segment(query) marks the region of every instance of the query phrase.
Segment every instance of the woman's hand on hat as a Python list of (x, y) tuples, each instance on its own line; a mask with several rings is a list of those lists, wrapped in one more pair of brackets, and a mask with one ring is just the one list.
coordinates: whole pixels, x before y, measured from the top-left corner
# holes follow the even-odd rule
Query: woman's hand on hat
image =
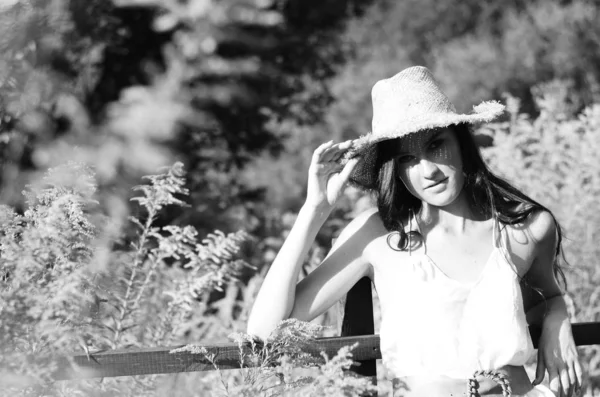
[(345, 153), (351, 148), (353, 141), (350, 140), (339, 143), (327, 142), (321, 145), (314, 151), (309, 169), (307, 193), (306, 204), (321, 209), (331, 209), (341, 195), (345, 187), (351, 173), (359, 159), (352, 159), (342, 165), (341, 161)]

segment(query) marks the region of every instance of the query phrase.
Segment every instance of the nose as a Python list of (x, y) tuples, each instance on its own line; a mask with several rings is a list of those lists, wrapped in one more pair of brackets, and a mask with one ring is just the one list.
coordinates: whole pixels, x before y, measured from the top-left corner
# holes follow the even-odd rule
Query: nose
[(425, 158), (422, 158), (419, 164), (422, 176), (427, 179), (435, 179), (435, 177), (439, 169), (435, 163)]

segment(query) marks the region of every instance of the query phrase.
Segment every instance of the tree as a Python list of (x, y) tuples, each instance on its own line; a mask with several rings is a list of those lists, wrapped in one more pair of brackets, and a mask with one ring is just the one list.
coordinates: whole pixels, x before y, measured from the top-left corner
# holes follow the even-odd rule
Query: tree
[(598, 21), (600, 9), (597, 3), (583, 0), (565, 1), (444, 1), (408, 1), (397, 2), (387, 1), (377, 3), (367, 10), (364, 17), (351, 22), (345, 36), (349, 44), (356, 46), (356, 57), (346, 65), (333, 81), (332, 87), (336, 100), (327, 117), (327, 128), (342, 140), (352, 138), (370, 131), (370, 89), (377, 80), (389, 77), (408, 66), (423, 65), (431, 69), (459, 112), (469, 112), (472, 106), (484, 100), (500, 99), (505, 92), (522, 99), (521, 110), (535, 115), (538, 111), (530, 89), (537, 84), (554, 79), (572, 80), (578, 109), (598, 101), (600, 76), (597, 66), (600, 48)]
[[(15, 110), (13, 103), (22, 103), (24, 97), (39, 97), (36, 87), (29, 83), (17, 84), (9, 95), (3, 93), (3, 112), (14, 122), (4, 125), (7, 146), (18, 141), (23, 150), (5, 150), (23, 154), (13, 160), (15, 170), (40, 168), (51, 165), (40, 162), (36, 152), (39, 145), (56, 141), (61, 134), (75, 130), (81, 135), (90, 135), (90, 130), (117, 119), (118, 129), (137, 129), (122, 119), (129, 114), (136, 123), (143, 113), (150, 121), (160, 105), (149, 98), (161, 97), (158, 102), (178, 115), (169, 118), (171, 126), (160, 123), (162, 134), (147, 121), (143, 126), (155, 130), (146, 134), (183, 160), (190, 173), (190, 187), (199, 201), (219, 201), (217, 207), (230, 207), (233, 202), (224, 199), (241, 192), (242, 200), (260, 193), (247, 191), (234, 181), (236, 171), (263, 150), (280, 151), (285, 134), (270, 129), (272, 120), (288, 120), (300, 125), (313, 125), (319, 122), (332, 99), (327, 82), (349, 55), (348, 49), (340, 43), (339, 36), (348, 17), (361, 13), (369, 2), (334, 0), (310, 3), (297, 1), (257, 2), (224, 2), (208, 7), (203, 0), (183, 2), (119, 1), (118, 6), (99, 0), (84, 3), (68, 0), (22, 1), (5, 13), (7, 41), (14, 48), (4, 56), (10, 62), (18, 61), (8, 78), (19, 72), (29, 81), (37, 73), (37, 81), (53, 85), (42, 100), (31, 101)], [(73, 123), (74, 114), (86, 110), (90, 123)], [(140, 164), (133, 166), (124, 159), (120, 176), (133, 172)], [(60, 105), (70, 101), (78, 109), (68, 112)], [(230, 196), (221, 191), (232, 185)], [(161, 90), (151, 90), (154, 82)], [(122, 136), (134, 134), (120, 130)]]

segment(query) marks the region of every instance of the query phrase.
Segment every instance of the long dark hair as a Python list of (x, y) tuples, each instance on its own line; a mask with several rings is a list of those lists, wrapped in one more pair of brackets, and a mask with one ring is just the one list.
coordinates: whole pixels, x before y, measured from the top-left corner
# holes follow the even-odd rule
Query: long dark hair
[[(543, 211), (550, 213), (555, 223), (557, 234), (557, 241), (553, 265), (554, 274), (566, 289), (566, 280), (558, 258), (564, 259), (561, 246), (562, 242), (562, 232), (559, 224), (551, 211), (525, 194), (505, 180), (492, 173), (485, 163), (478, 148), (468, 125), (462, 123), (450, 126), (458, 141), (460, 149), (465, 179), (464, 186), (471, 208), (489, 217), (495, 216), (503, 229), (508, 225), (520, 224), (534, 212)], [(399, 236), (395, 249), (406, 250), (413, 246), (413, 236), (421, 237), (417, 231), (405, 232), (403, 220), (411, 219), (411, 214), (418, 213), (422, 204), (421, 200), (410, 193), (404, 185), (400, 178), (399, 168), (394, 160), (396, 145), (386, 142), (377, 146), (379, 174), (377, 182), (377, 204), (380, 216), (386, 229), (391, 232), (396, 232)]]

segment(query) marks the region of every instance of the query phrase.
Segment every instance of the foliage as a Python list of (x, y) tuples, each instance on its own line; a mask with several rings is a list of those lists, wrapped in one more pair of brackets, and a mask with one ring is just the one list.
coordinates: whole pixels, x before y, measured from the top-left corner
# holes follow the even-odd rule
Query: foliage
[[(261, 188), (250, 190), (238, 182), (236, 170), (264, 148), (277, 149), (282, 133), (272, 129), (271, 120), (286, 119), (297, 125), (316, 123), (331, 100), (326, 83), (349, 53), (337, 38), (347, 16), (358, 14), (367, 2), (333, 1), (310, 4), (299, 1), (238, 4), (234, 2), (208, 3), (201, 0), (182, 2), (141, 2), (115, 5), (106, 1), (24, 0), (2, 10), (2, 77), (0, 142), (2, 153), (2, 201), (15, 207), (11, 217), (26, 209), (17, 193), (40, 170), (63, 163), (67, 159), (85, 162), (96, 171), (98, 206), (89, 214), (104, 213), (109, 218), (97, 217), (91, 260), (76, 262), (81, 272), (72, 279), (94, 280), (85, 284), (90, 303), (81, 309), (67, 305), (66, 311), (75, 316), (86, 333), (67, 343), (71, 350), (78, 346), (89, 350), (166, 341), (170, 338), (221, 339), (224, 328), (242, 329), (253, 289), (223, 283), (224, 297), (212, 292), (231, 271), (208, 259), (194, 241), (216, 226), (227, 231), (260, 220), (260, 211), (247, 215), (245, 203), (261, 198)], [(180, 205), (172, 205), (154, 214), (148, 209), (129, 225), (122, 220), (128, 210), (121, 201), (138, 175), (170, 161), (172, 155), (185, 161), (190, 174), (191, 208), (186, 214)], [(205, 243), (208, 251), (219, 250), (220, 260), (238, 270), (241, 264), (230, 255), (242, 234), (214, 234)], [(173, 226), (173, 218), (186, 219), (199, 229)], [(194, 311), (179, 310), (179, 305), (193, 305)], [(122, 386), (117, 379), (102, 388)], [(153, 380), (137, 384), (149, 390)], [(201, 276), (208, 266), (215, 276)], [(259, 278), (247, 282), (256, 289)], [(69, 304), (86, 302), (69, 298)], [(155, 307), (164, 308), (157, 317)]]
[(459, 112), (469, 112), (478, 102), (500, 97), (505, 91), (521, 99), (521, 111), (534, 115), (538, 112), (531, 91), (532, 86), (554, 79), (572, 80), (576, 94), (572, 98), (580, 109), (598, 101), (600, 75), (597, 67), (600, 50), (598, 19), (600, 8), (597, 2), (584, 0), (562, 1), (558, 0), (530, 1), (476, 1), (453, 0), (441, 2), (433, 0), (380, 1), (367, 10), (364, 17), (350, 21), (344, 39), (355, 48), (356, 55), (332, 81), (332, 92), (336, 99), (326, 117), (326, 129), (337, 139), (352, 139), (369, 131), (371, 115), (370, 89), (377, 80), (389, 77), (409, 66), (422, 65), (430, 68)]
[[(598, 286), (600, 274), (597, 262), (600, 252), (596, 242), (600, 235), (600, 217), (595, 209), (600, 207), (600, 165), (596, 159), (600, 148), (600, 105), (594, 104), (577, 113), (572, 100), (572, 86), (567, 80), (537, 85), (532, 92), (541, 115), (535, 119), (519, 112), (519, 99), (508, 96), (507, 101), (510, 116), (508, 121), (490, 125), (480, 132), (493, 136), (494, 145), (485, 149), (484, 154), (493, 170), (508, 179), (552, 211), (561, 225), (565, 235), (563, 246), (569, 265), (565, 265), (569, 288), (567, 295), (573, 322), (600, 321), (600, 313), (596, 305), (600, 290)], [(588, 379), (588, 393), (595, 394), (600, 386), (599, 346), (582, 348), (583, 355), (582, 359)]]
[[(145, 209), (146, 219), (130, 218), (139, 229), (137, 237), (128, 251), (113, 251), (120, 230), (107, 217), (97, 213), (93, 198), (96, 188), (92, 171), (87, 167), (76, 164), (50, 170), (39, 186), (31, 186), (27, 195), (29, 207), (22, 216), (6, 206), (2, 206), (2, 233), (0, 241), (2, 268), (0, 299), (2, 351), (0, 366), (6, 375), (3, 379), (16, 379), (7, 374), (27, 377), (32, 385), (28, 391), (34, 396), (52, 375), (51, 355), (64, 354), (82, 347), (85, 351), (130, 346), (167, 344), (200, 324), (193, 314), (207, 305), (205, 293), (234, 281), (246, 263), (236, 257), (241, 245), (250, 237), (243, 231), (226, 235), (218, 231), (199, 242), (195, 228), (171, 225), (160, 227), (153, 225), (159, 212), (164, 206), (185, 204), (180, 198), (187, 194), (184, 184), (182, 164), (177, 163), (163, 174), (146, 177), (150, 183), (136, 188), (142, 195), (132, 198)], [(31, 356), (37, 357), (32, 365)]]
[[(564, 228), (572, 311), (577, 321), (598, 321), (598, 310), (592, 306), (599, 295), (596, 242), (600, 220), (590, 208), (598, 208), (598, 105), (599, 59), (598, 2), (589, 1), (389, 1), (375, 2), (332, 0), (317, 2), (294, 0), (234, 2), (126, 0), (119, 1), (21, 0), (0, 9), (0, 202), (11, 204), (1, 208), (0, 331), (0, 383), (10, 378), (15, 385), (37, 384), (24, 394), (43, 394), (38, 380), (48, 377), (50, 369), (42, 360), (32, 367), (21, 355), (153, 344), (221, 341), (230, 331), (241, 331), (266, 266), (257, 275), (241, 261), (243, 257), (259, 267), (270, 262), (284, 240), (304, 196), (306, 170), (312, 149), (324, 140), (353, 138), (370, 130), (370, 89), (374, 82), (415, 63), (429, 65), (461, 112), (479, 101), (509, 92), (510, 119), (478, 132), (494, 137), (494, 146), (485, 151), (495, 169), (553, 210)], [(161, 395), (178, 388), (184, 394), (211, 393), (223, 380), (231, 392), (249, 389), (251, 369), (236, 372), (121, 379), (53, 385), (55, 394), (74, 395), (98, 394)], [(365, 200), (351, 190), (319, 235), (305, 268), (317, 266), (336, 234)], [(179, 165), (141, 186), (137, 200), (122, 202), (141, 175), (176, 160), (185, 162), (190, 179), (184, 186)], [(591, 392), (600, 388), (600, 355), (595, 347), (585, 350)], [(283, 355), (278, 363), (285, 382), (300, 387), (296, 392), (315, 393), (291, 370), (294, 360)], [(309, 374), (317, 387), (331, 394), (339, 375), (322, 367)], [(258, 237), (249, 248), (245, 233), (224, 233), (245, 227)], [(277, 390), (278, 376), (253, 383)], [(45, 182), (31, 183), (46, 168), (53, 167)], [(89, 166), (58, 167), (70, 158)], [(342, 360), (331, 360), (333, 368), (343, 366)], [(30, 183), (25, 200), (20, 192)]]
[[(76, 167), (69, 175), (60, 169), (51, 170), (43, 181), (44, 185), (32, 188), (28, 194), (29, 209), (21, 216), (8, 207), (2, 206), (2, 233), (0, 240), (2, 271), (0, 295), (1, 341), (2, 350), (1, 365), (4, 370), (12, 369), (23, 375), (35, 376), (39, 368), (31, 368), (25, 356), (63, 351), (79, 344), (87, 329), (84, 318), (88, 307), (93, 305), (91, 280), (86, 271), (86, 265), (94, 260), (92, 243), (97, 234), (97, 229), (86, 213), (94, 203), (92, 198), (95, 188), (89, 170), (84, 167)], [(48, 375), (48, 369), (41, 372), (42, 379)]]
[[(6, 64), (0, 82), (5, 88), (0, 95), (0, 109), (6, 121), (0, 130), (6, 162), (4, 202), (18, 203), (19, 182), (28, 177), (22, 173), (53, 166), (66, 155), (76, 160), (63, 146), (94, 146), (111, 164), (98, 164), (101, 192), (104, 184), (129, 184), (144, 172), (166, 163), (169, 152), (186, 164), (191, 176), (189, 184), (192, 191), (193, 224), (207, 231), (226, 222), (233, 223), (243, 209), (241, 202), (260, 198), (260, 190), (249, 191), (235, 179), (236, 170), (267, 148), (273, 152), (281, 148), (282, 132), (270, 128), (270, 121), (284, 119), (300, 124), (314, 124), (320, 120), (331, 100), (327, 81), (351, 53), (338, 39), (346, 19), (361, 12), (369, 2), (338, 0), (310, 4), (294, 0), (283, 1), (213, 2), (198, 0), (161, 2), (151, 1), (116, 1), (92, 0), (84, 3), (70, 0), (24, 0), (0, 13), (4, 50), (1, 57)], [(110, 128), (96, 128), (108, 121)]]
[[(202, 355), (212, 363), (220, 378), (223, 386), (223, 396), (274, 396), (279, 395), (312, 396), (324, 393), (335, 396), (355, 396), (378, 390), (371, 384), (369, 379), (352, 376), (346, 371), (353, 363), (351, 351), (355, 346), (342, 347), (334, 358), (329, 358), (323, 352), (321, 361), (306, 352), (312, 347), (313, 339), (322, 332), (322, 327), (292, 319), (281, 322), (264, 343), (258, 342), (248, 334), (239, 333), (230, 335), (239, 345), (241, 372), (226, 375), (220, 371), (215, 357), (202, 346), (189, 345), (171, 352), (186, 351)], [(296, 373), (298, 367), (317, 367), (310, 375)], [(250, 347), (250, 355), (246, 355), (244, 347), (247, 343)], [(253, 366), (247, 368), (248, 363)]]
[[(448, 93), (457, 99), (458, 105), (465, 110), (471, 105), (507, 91), (522, 99), (522, 110), (528, 113), (535, 113), (537, 109), (535, 98), (530, 94), (532, 86), (555, 79), (571, 80), (577, 94), (570, 97), (578, 111), (588, 105), (599, 102), (600, 74), (596, 66), (600, 56), (600, 30), (597, 21), (600, 16), (600, 8), (597, 2), (578, 0), (569, 2), (555, 1), (520, 2), (519, 6), (506, 8), (498, 20), (496, 29), (488, 31), (476, 31), (456, 38), (437, 50), (433, 55), (432, 65), (444, 84), (450, 88)], [(469, 98), (462, 98), (465, 92), (469, 92)]]
[[(278, 223), (283, 214), (269, 201), (271, 181), (260, 184), (239, 177), (242, 170), (267, 150), (268, 156), (283, 149), (282, 140), (319, 123), (332, 100), (328, 82), (353, 52), (339, 39), (348, 17), (361, 14), (370, 2), (338, 0), (311, 3), (302, 1), (210, 2), (199, 0), (177, 2), (92, 0), (85, 2), (66, 0), (24, 0), (0, 13), (5, 49), (0, 56), (10, 67), (4, 69), (0, 107), (5, 120), (0, 129), (0, 156), (2, 160), (0, 200), (21, 210), (21, 188), (39, 171), (62, 163), (65, 159), (86, 162), (96, 169), (101, 204), (126, 197), (130, 185), (141, 175), (175, 160), (184, 162), (189, 172), (190, 207), (173, 206), (162, 212), (157, 222), (165, 225), (173, 219), (184, 219), (204, 234), (216, 229), (230, 231), (244, 228), (261, 237), (256, 250), (246, 249), (246, 259), (260, 262), (262, 240), (277, 241), (286, 228)], [(291, 169), (297, 186), (285, 194), (288, 198), (304, 184), (298, 168)], [(295, 208), (299, 194), (290, 200)]]
[[(0, 12), (1, 43), (0, 110), (2, 121), (0, 125), (0, 151), (2, 164), (0, 200), (22, 211), (23, 205), (20, 192), (28, 180), (38, 178), (41, 171), (62, 164), (67, 160), (89, 163), (96, 170), (100, 196), (106, 195), (106, 184), (123, 188), (113, 190), (127, 196), (121, 175), (136, 175), (149, 172), (168, 162), (165, 149), (156, 145), (156, 129), (146, 134), (131, 136), (124, 129), (106, 127), (105, 113), (97, 113), (88, 96), (95, 88), (105, 59), (103, 49), (108, 41), (116, 47), (131, 44), (122, 38), (128, 37), (127, 30), (122, 25), (131, 22), (118, 12), (110, 2), (73, 2), (65, 0), (23, 0)], [(106, 40), (94, 41), (78, 32), (82, 26), (99, 26), (94, 31)], [(96, 20), (82, 21), (77, 5), (99, 13)], [(116, 121), (110, 120), (123, 127), (127, 115), (130, 126), (140, 120), (130, 113), (122, 111)], [(173, 131), (173, 117), (165, 117), (161, 124), (163, 137)], [(165, 86), (164, 79), (156, 78), (157, 89), (147, 92), (156, 92), (158, 99), (165, 101), (158, 88)], [(150, 42), (160, 45), (161, 41), (146, 33)], [(103, 108), (109, 100), (118, 99), (118, 90), (112, 97), (104, 99)], [(175, 105), (163, 108), (177, 115)], [(109, 41), (110, 37), (121, 37), (121, 42)], [(112, 19), (108, 14), (110, 9), (116, 14)], [(103, 89), (113, 85), (103, 84)]]
[[(249, 237), (244, 231), (227, 235), (217, 231), (198, 242), (198, 233), (192, 226), (154, 225), (158, 215), (165, 207), (186, 205), (182, 198), (187, 195), (182, 164), (178, 163), (161, 174), (144, 177), (149, 183), (133, 188), (141, 194), (132, 198), (143, 210), (143, 217), (129, 217), (137, 227), (137, 236), (126, 251), (114, 249), (124, 226), (98, 212), (94, 175), (90, 168), (76, 163), (50, 170), (39, 185), (31, 186), (26, 194), (29, 207), (22, 216), (6, 206), (2, 207), (2, 238), (0, 242), (2, 266), (0, 305), (2, 334), (1, 387), (6, 393), (36, 396), (52, 392), (64, 395), (160, 395), (160, 376), (152, 376), (135, 380), (113, 378), (100, 383), (93, 381), (51, 383), (54, 365), (51, 357), (82, 349), (87, 352), (133, 346), (166, 345), (187, 340), (201, 329), (206, 333), (211, 325), (204, 313), (211, 306), (207, 299), (209, 291), (234, 284), (242, 268), (249, 265), (236, 257), (240, 248)], [(261, 348), (247, 334), (235, 333), (230, 336), (240, 345), (249, 342), (253, 345), (251, 357), (241, 357), (241, 372), (216, 372), (226, 395), (275, 395), (279, 394), (312, 395), (323, 389), (335, 395), (355, 395), (373, 388), (367, 379), (355, 379), (343, 372), (352, 364), (350, 348), (342, 349), (336, 357), (321, 362), (305, 352), (314, 337), (324, 329), (316, 324), (288, 320), (281, 323)], [(207, 392), (214, 393), (216, 384), (210, 373), (202, 382)], [(312, 376), (297, 374), (297, 367), (314, 367)], [(244, 362), (253, 362), (258, 367), (244, 368)], [(203, 354), (204, 349), (187, 346)]]

